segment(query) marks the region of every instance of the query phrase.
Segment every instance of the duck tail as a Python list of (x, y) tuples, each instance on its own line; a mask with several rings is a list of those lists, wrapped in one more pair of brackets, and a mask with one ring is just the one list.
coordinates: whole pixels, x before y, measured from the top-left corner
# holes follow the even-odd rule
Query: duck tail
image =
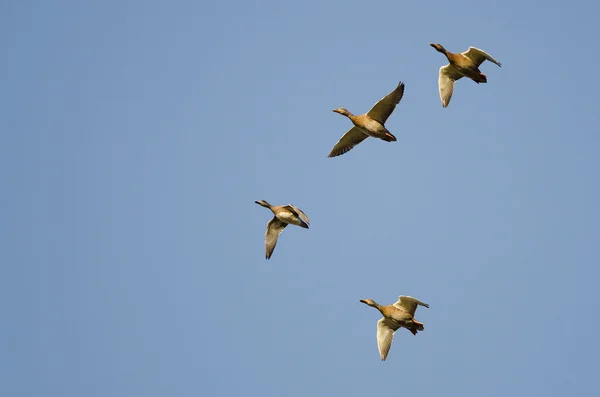
[(423, 331), (424, 329), (424, 325), (421, 323), (416, 323), (410, 328), (408, 328), (411, 333), (413, 333), (413, 335), (415, 335), (419, 332), (417, 331)]
[(397, 141), (397, 138), (392, 134), (388, 132), (387, 131), (384, 138), (382, 138), (382, 139), (387, 142)]

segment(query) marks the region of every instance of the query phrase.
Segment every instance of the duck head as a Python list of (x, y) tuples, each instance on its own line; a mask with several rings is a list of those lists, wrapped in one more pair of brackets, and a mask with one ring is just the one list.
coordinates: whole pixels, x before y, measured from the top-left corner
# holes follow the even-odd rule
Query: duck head
[(338, 113), (342, 115), (347, 116), (347, 117), (352, 116), (352, 113), (347, 110), (348, 109), (342, 108), (337, 108), (339, 109), (334, 109), (333, 112)]
[(267, 208), (269, 208), (272, 206), (269, 203), (264, 200), (258, 200), (260, 201), (255, 201), (255, 203)]
[(373, 307), (377, 307), (377, 303), (371, 299), (362, 299), (359, 301)]
[(431, 46), (439, 52), (445, 54), (446, 54), (447, 50), (440, 44), (430, 43), (430, 47)]

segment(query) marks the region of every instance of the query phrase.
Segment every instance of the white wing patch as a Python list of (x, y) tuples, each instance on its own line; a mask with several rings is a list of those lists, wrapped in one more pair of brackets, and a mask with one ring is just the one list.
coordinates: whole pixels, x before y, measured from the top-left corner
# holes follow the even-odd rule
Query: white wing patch
[(453, 94), (454, 85), (455, 81), (459, 80), (463, 75), (455, 68), (449, 64), (448, 65), (442, 66), (439, 71), (439, 77), (438, 82), (440, 98), (442, 103), (443, 109), (447, 107)]
[(492, 57), (489, 54), (482, 50), (471, 46), (468, 50), (461, 54), (468, 58), (479, 67), (485, 60), (487, 60), (501, 67), (501, 64)]
[(378, 348), (382, 361), (385, 361), (388, 355), (394, 336), (395, 332), (398, 328), (393, 323), (383, 318), (378, 321), (377, 326), (377, 338)]
[(398, 308), (405, 310), (413, 316), (418, 306), (423, 306), (428, 308), (429, 305), (420, 301), (415, 298), (408, 296), (400, 296), (397, 302), (392, 305)]

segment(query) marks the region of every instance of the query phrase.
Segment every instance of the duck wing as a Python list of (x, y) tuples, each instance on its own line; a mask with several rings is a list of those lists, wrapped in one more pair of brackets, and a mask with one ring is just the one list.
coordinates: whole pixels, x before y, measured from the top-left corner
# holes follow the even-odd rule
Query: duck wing
[(394, 336), (395, 332), (399, 327), (393, 322), (389, 320), (384, 317), (378, 321), (377, 326), (377, 340), (378, 348), (382, 361), (385, 361), (388, 355)]
[(423, 306), (429, 308), (429, 305), (420, 301), (415, 298), (408, 296), (400, 296), (397, 302), (392, 305), (406, 311), (412, 315), (413, 317), (418, 306)]
[(310, 223), (309, 219), (305, 213), (297, 207), (291, 204), (282, 207), (289, 211), (293, 213), (294, 215), (298, 217), (304, 222), (308, 225), (310, 225)]
[(265, 239), (266, 259), (270, 259), (277, 243), (279, 235), (285, 228), (288, 225), (275, 217), (270, 221), (268, 222), (265, 235)]
[(501, 64), (492, 57), (489, 54), (482, 50), (471, 46), (468, 50), (461, 54), (468, 58), (478, 67), (486, 60), (492, 62), (501, 67)]
[(439, 71), (439, 77), (438, 82), (440, 98), (442, 103), (443, 108), (446, 108), (448, 106), (453, 93), (454, 85), (455, 81), (456, 81), (463, 77), (463, 76), (455, 67), (450, 64), (442, 66)]
[(369, 136), (363, 132), (357, 127), (353, 126), (350, 130), (348, 130), (336, 144), (331, 151), (327, 157), (335, 157), (344, 154), (352, 149), (361, 142)]
[(374, 105), (371, 109), (367, 114), (367, 116), (377, 121), (383, 125), (394, 110), (397, 104), (399, 103), (403, 96), (404, 90), (404, 83), (400, 82), (396, 88), (390, 93), (384, 97)]

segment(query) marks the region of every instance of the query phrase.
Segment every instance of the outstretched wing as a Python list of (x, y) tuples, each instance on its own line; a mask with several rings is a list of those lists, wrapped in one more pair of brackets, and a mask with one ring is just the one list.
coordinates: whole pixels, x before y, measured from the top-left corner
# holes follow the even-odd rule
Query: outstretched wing
[(285, 228), (288, 225), (275, 217), (270, 221), (268, 222), (266, 230), (265, 239), (266, 259), (270, 259), (277, 243), (279, 235)]
[(454, 86), (454, 82), (458, 80), (463, 77), (461, 73), (453, 66), (449, 63), (448, 65), (442, 66), (439, 71), (439, 77), (438, 82), (440, 98), (442, 103), (443, 108), (448, 106), (453, 93)]
[(363, 133), (358, 127), (354, 126), (344, 134), (342, 138), (338, 141), (329, 154), (328, 157), (335, 157), (344, 154), (352, 149), (361, 142), (369, 136)]
[(400, 82), (394, 91), (393, 91), (377, 102), (367, 114), (371, 118), (377, 121), (383, 125), (394, 110), (397, 104), (399, 103), (403, 96), (404, 90), (404, 83)]
[(408, 296), (400, 296), (397, 302), (392, 305), (396, 307), (408, 311), (413, 317), (418, 306), (423, 306), (429, 308), (429, 305), (420, 301), (415, 298)]
[(478, 67), (486, 60), (492, 62), (501, 67), (501, 63), (497, 61), (487, 53), (480, 49), (473, 47), (468, 47), (470, 48), (466, 51), (461, 54), (468, 58)]
[(377, 326), (377, 338), (378, 348), (382, 361), (385, 361), (388, 355), (394, 336), (395, 332), (398, 328), (398, 326), (384, 317), (378, 321)]

